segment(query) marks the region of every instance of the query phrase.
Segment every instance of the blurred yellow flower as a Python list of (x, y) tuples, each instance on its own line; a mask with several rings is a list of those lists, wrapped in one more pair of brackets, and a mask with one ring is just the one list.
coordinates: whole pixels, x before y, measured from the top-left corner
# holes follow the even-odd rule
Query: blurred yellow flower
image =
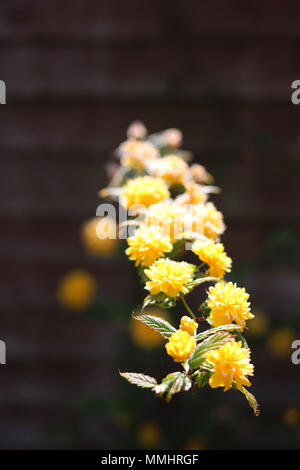
[(117, 227), (115, 223), (112, 219), (95, 217), (83, 224), (81, 234), (82, 241), (86, 252), (96, 255), (105, 256), (110, 256), (114, 254), (118, 249), (119, 243), (117, 232)]
[(280, 328), (273, 330), (270, 334), (267, 339), (267, 346), (271, 353), (278, 356), (284, 357), (290, 354), (291, 350), (291, 345), (295, 338), (295, 334), (291, 329), (285, 328)]
[(121, 155), (121, 161), (122, 165), (138, 172), (144, 170), (145, 167), (149, 160), (157, 159), (159, 157), (159, 153), (157, 149), (154, 145), (149, 142), (132, 139), (128, 139), (128, 140), (122, 143), (119, 148)]
[(230, 257), (228, 257), (225, 251), (222, 243), (208, 242), (203, 242), (199, 240), (194, 242), (192, 247), (192, 251), (200, 257), (198, 258), (209, 266), (206, 272), (207, 275), (220, 278), (222, 279), (226, 272), (230, 272), (231, 270), (232, 261)]
[[(151, 349), (162, 345), (165, 341), (164, 337), (159, 333), (155, 330), (151, 328), (144, 323), (133, 318), (132, 317), (130, 325), (130, 331), (133, 342), (139, 347), (147, 349)], [(167, 320), (168, 316), (166, 311), (158, 307), (155, 308), (151, 307), (144, 310), (142, 313), (163, 318)]]
[(183, 450), (205, 450), (206, 448), (206, 447), (203, 441), (200, 437), (195, 436), (187, 439), (183, 446)]
[(182, 142), (182, 132), (178, 129), (174, 128), (171, 128), (166, 130), (163, 134), (163, 136), (166, 146), (170, 147), (174, 149), (179, 148)]
[(206, 237), (215, 239), (224, 233), (226, 227), (223, 220), (223, 216), (221, 212), (217, 210), (212, 202), (208, 202), (205, 206), (204, 211), (204, 234)]
[(185, 192), (177, 197), (176, 200), (179, 204), (193, 204), (206, 203), (207, 199), (207, 195), (204, 191), (202, 186), (198, 184), (193, 181), (190, 181), (185, 184)]
[(138, 441), (140, 445), (144, 448), (151, 448), (155, 447), (158, 443), (161, 437), (161, 429), (157, 423), (151, 422), (145, 422), (140, 428), (138, 432)]
[(253, 311), (252, 309), (254, 316), (254, 317), (248, 326), (248, 334), (255, 336), (259, 336), (265, 333), (269, 326), (269, 321), (267, 317), (262, 311), (258, 310)]
[(63, 306), (71, 310), (78, 311), (83, 310), (91, 304), (95, 297), (97, 290), (97, 283), (94, 277), (86, 271), (78, 269), (67, 273), (60, 282), (57, 293), (58, 300)]
[(209, 184), (213, 183), (214, 179), (206, 170), (202, 165), (198, 164), (193, 164), (190, 168), (190, 172), (195, 181), (199, 183), (204, 183)]
[(124, 207), (129, 208), (133, 205), (137, 205), (139, 204), (147, 207), (168, 198), (170, 195), (167, 185), (162, 179), (150, 176), (143, 176), (128, 180), (124, 187), (122, 189), (121, 196), (121, 200)]
[(178, 262), (168, 259), (162, 258), (155, 262), (150, 268), (145, 270), (145, 274), (150, 280), (146, 283), (146, 287), (150, 292), (153, 295), (163, 292), (168, 296), (174, 298), (181, 292), (184, 294), (189, 293), (186, 284), (192, 279), (195, 268), (195, 266), (189, 263), (183, 262)]
[(246, 293), (245, 288), (240, 288), (231, 282), (227, 283), (223, 282), (219, 282), (214, 286), (209, 287), (207, 303), (211, 310), (209, 319), (215, 327), (228, 324), (234, 322), (244, 328), (247, 319), (250, 319), (254, 317), (250, 312), (248, 299), (250, 295)]
[(147, 130), (143, 122), (138, 120), (134, 120), (129, 126), (127, 130), (127, 135), (128, 139), (143, 139), (145, 138), (147, 134)]
[(300, 410), (296, 408), (286, 408), (288, 409), (284, 410), (282, 418), (283, 418), (284, 423), (288, 425), (293, 426), (299, 425), (300, 421)]
[(153, 205), (148, 209), (147, 213), (146, 222), (148, 226), (158, 227), (162, 229), (164, 235), (168, 236), (172, 242), (173, 242), (180, 238), (184, 230), (184, 208), (176, 203), (168, 201), (164, 201)]
[(150, 267), (154, 261), (162, 257), (166, 253), (172, 251), (173, 247), (168, 237), (164, 236), (160, 228), (145, 227), (143, 228), (138, 228), (135, 232), (133, 236), (128, 238), (127, 242), (129, 246), (126, 250), (126, 253), (130, 260), (135, 261), (135, 266), (144, 265), (142, 266)]
[(250, 350), (241, 346), (242, 342), (236, 342), (233, 340), (228, 342), (219, 348), (208, 352), (205, 355), (206, 361), (212, 365), (214, 369), (214, 372), (209, 380), (209, 385), (213, 388), (220, 387), (224, 387), (224, 392), (231, 388), (233, 381), (239, 390), (244, 385), (249, 386), (251, 385), (246, 375), (253, 375), (254, 367), (250, 362)]
[(172, 357), (175, 362), (183, 362), (190, 356), (194, 349), (196, 345), (196, 341), (195, 336), (190, 335), (187, 331), (184, 331), (180, 329), (178, 331), (173, 333), (169, 339), (169, 340), (165, 347), (168, 355)]
[(197, 323), (191, 318), (187, 316), (183, 316), (181, 319), (180, 324), (180, 329), (187, 332), (193, 336), (198, 327), (198, 323)]
[(170, 186), (179, 184), (183, 184), (188, 170), (188, 166), (186, 162), (180, 157), (176, 155), (167, 155), (162, 158), (155, 161), (154, 174), (155, 176), (160, 177), (166, 181)]

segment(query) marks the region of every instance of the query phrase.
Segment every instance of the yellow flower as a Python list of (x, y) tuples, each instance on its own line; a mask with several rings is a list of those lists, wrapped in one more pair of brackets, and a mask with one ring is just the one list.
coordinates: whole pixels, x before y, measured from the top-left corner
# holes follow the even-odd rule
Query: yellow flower
[(167, 354), (171, 356), (175, 362), (183, 362), (190, 356), (193, 351), (196, 344), (196, 340), (195, 337), (190, 335), (187, 331), (183, 331), (180, 329), (173, 333), (169, 339), (169, 340), (165, 347), (166, 347)]
[(145, 141), (141, 141), (133, 139), (129, 139), (122, 143), (119, 148), (121, 155), (121, 162), (123, 166), (127, 167), (136, 171), (142, 171), (145, 167), (148, 162), (159, 157), (159, 153), (155, 146), (149, 142)]
[(144, 176), (142, 177), (138, 177), (134, 179), (129, 180), (122, 189), (121, 198), (122, 203), (124, 207), (129, 208), (133, 205), (137, 204), (142, 205), (147, 207), (168, 198), (170, 195), (168, 188), (166, 184), (162, 179), (150, 176)]
[(217, 210), (212, 202), (208, 202), (204, 208), (204, 234), (206, 237), (215, 239), (224, 233), (226, 227), (223, 221), (223, 216), (221, 212)]
[(126, 253), (130, 260), (134, 260), (136, 266), (142, 265), (148, 267), (152, 265), (154, 261), (162, 257), (166, 252), (170, 252), (173, 247), (169, 239), (162, 234), (162, 230), (158, 228), (147, 227), (137, 229), (132, 237), (129, 237), (127, 241), (129, 246), (126, 250)]
[(140, 444), (143, 448), (152, 448), (156, 446), (159, 441), (161, 437), (161, 430), (157, 423), (151, 422), (145, 422), (141, 427), (138, 432), (138, 440)]
[(119, 241), (117, 237), (117, 228), (115, 222), (111, 219), (107, 218), (103, 219), (96, 217), (83, 224), (82, 229), (81, 236), (84, 247), (86, 252), (97, 255), (105, 256), (109, 256), (115, 253), (118, 247)]
[(214, 179), (206, 170), (202, 165), (197, 164), (193, 164), (190, 168), (190, 172), (193, 178), (199, 183), (205, 183), (209, 184), (213, 183)]
[(284, 423), (291, 426), (295, 426), (299, 424), (300, 422), (300, 413), (299, 409), (295, 408), (289, 408), (283, 411), (283, 419)]
[[(151, 328), (144, 323), (132, 317), (130, 327), (130, 331), (133, 342), (138, 346), (145, 349), (151, 349), (162, 345), (165, 341), (162, 335), (155, 330)], [(154, 316), (168, 320), (168, 316), (166, 311), (158, 307), (149, 307), (142, 312), (149, 315)]]
[(284, 328), (280, 328), (282, 329), (277, 329), (272, 332), (269, 336), (267, 340), (267, 346), (270, 351), (275, 355), (279, 356), (284, 357), (290, 354), (291, 349), (291, 345), (294, 339), (295, 339), (295, 335), (292, 330)]
[(143, 122), (138, 120), (134, 120), (129, 126), (127, 130), (127, 135), (128, 139), (143, 139), (145, 138), (147, 134), (147, 130)]
[(187, 316), (183, 316), (181, 319), (180, 326), (180, 330), (185, 331), (192, 335), (194, 335), (195, 331), (197, 330), (198, 324), (191, 318)]
[(227, 256), (222, 243), (207, 242), (202, 242), (198, 240), (192, 245), (192, 251), (199, 256), (199, 259), (207, 264), (208, 268), (206, 272), (207, 275), (220, 278), (223, 278), (226, 272), (230, 272), (232, 262), (231, 258)]
[(97, 289), (97, 285), (96, 281), (92, 275), (87, 272), (83, 270), (74, 270), (65, 275), (61, 281), (58, 288), (57, 296), (60, 303), (67, 308), (77, 311), (82, 310), (88, 307), (94, 299), (96, 294)]
[(268, 330), (269, 326), (269, 322), (267, 317), (263, 312), (259, 310), (255, 310), (255, 312), (253, 312), (254, 316), (253, 320), (250, 322), (247, 333), (254, 336), (259, 336), (263, 334)]
[(233, 380), (239, 390), (243, 385), (250, 386), (251, 384), (246, 376), (249, 375), (253, 375), (254, 367), (250, 362), (250, 349), (241, 347), (242, 342), (236, 342), (233, 340), (228, 342), (219, 348), (208, 352), (205, 355), (206, 361), (212, 365), (214, 369), (214, 372), (209, 380), (209, 385), (213, 388), (220, 387), (224, 387), (224, 392), (231, 388)]
[(246, 293), (244, 288), (240, 288), (231, 282), (228, 283), (220, 282), (209, 288), (209, 293), (207, 302), (208, 306), (211, 310), (209, 319), (215, 327), (227, 324), (234, 322), (244, 328), (246, 320), (254, 317), (251, 313), (249, 309), (250, 303), (248, 302), (249, 294)]
[(168, 296), (174, 298), (181, 292), (185, 294), (189, 292), (186, 285), (192, 279), (195, 268), (195, 266), (184, 261), (178, 262), (168, 259), (163, 258), (156, 261), (149, 269), (145, 270), (145, 274), (151, 280), (146, 283), (146, 287), (150, 292), (153, 295), (163, 292)]
[(149, 208), (147, 212), (146, 223), (149, 226), (157, 227), (161, 228), (164, 234), (169, 237), (172, 242), (173, 242), (180, 238), (184, 230), (184, 208), (174, 202), (168, 201), (164, 201), (153, 205)]
[(165, 140), (165, 145), (174, 149), (180, 147), (180, 146), (182, 142), (182, 132), (179, 130), (175, 128), (171, 128), (164, 131), (163, 136), (164, 142)]
[(161, 177), (170, 185), (183, 184), (186, 174), (188, 170), (188, 166), (186, 162), (180, 157), (176, 155), (167, 155), (160, 159), (155, 162), (154, 172), (155, 176)]
[(186, 191), (182, 194), (177, 197), (176, 200), (179, 204), (194, 204), (205, 203), (207, 200), (207, 195), (204, 191), (202, 186), (198, 184), (193, 181), (189, 181), (189, 182), (185, 184), (185, 187)]

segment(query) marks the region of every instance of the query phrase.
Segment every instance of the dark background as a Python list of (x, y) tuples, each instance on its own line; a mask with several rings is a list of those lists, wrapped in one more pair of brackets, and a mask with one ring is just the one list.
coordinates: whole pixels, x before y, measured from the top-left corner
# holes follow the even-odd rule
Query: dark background
[[(131, 364), (122, 351), (124, 330), (107, 319), (96, 319), (66, 311), (56, 302), (56, 291), (60, 278), (71, 269), (81, 267), (91, 272), (99, 281), (99, 291), (121, 303), (128, 302), (132, 293), (128, 264), (119, 259), (103, 260), (86, 257), (80, 244), (79, 233), (80, 223), (94, 214), (98, 203), (97, 191), (107, 183), (104, 167), (112, 150), (124, 139), (127, 125), (135, 119), (142, 119), (151, 132), (174, 126), (184, 131), (184, 147), (194, 151), (196, 161), (206, 166), (223, 190), (222, 196), (214, 201), (224, 213), (228, 228), (223, 241), (236, 266), (235, 277), (250, 292), (253, 306), (263, 310), (271, 325), (292, 327), (297, 337), (299, 322), (299, 229), (300, 109), (291, 103), (291, 81), (300, 78), (300, 2), (258, 1), (115, 1), (82, 0), (74, 1), (2, 0), (0, 8), (0, 77), (7, 85), (7, 106), (2, 108), (0, 135), (0, 250), (1, 262), (0, 335), (7, 345), (7, 364), (0, 369), (0, 448), (136, 448), (139, 426), (153, 417), (161, 429), (162, 441), (156, 447), (180, 448), (184, 442), (183, 430), (192, 427), (208, 448), (298, 448), (300, 436), (299, 425), (289, 427), (281, 421), (285, 408), (300, 407), (299, 367), (291, 365), (290, 357), (275, 357), (262, 345), (253, 351), (256, 370), (252, 389), (261, 404), (262, 416), (256, 419), (240, 396), (209, 391), (187, 399), (176, 398), (169, 408), (145, 391), (136, 392), (117, 375), (118, 364)], [(206, 421), (192, 411), (196, 402), (206, 399)], [(132, 399), (141, 404), (141, 408), (131, 413)], [(147, 355), (147, 367), (151, 373), (151, 357)], [(130, 425), (118, 418), (129, 416)], [(215, 392), (218, 402), (208, 402)], [(238, 436), (231, 441), (228, 435)]]

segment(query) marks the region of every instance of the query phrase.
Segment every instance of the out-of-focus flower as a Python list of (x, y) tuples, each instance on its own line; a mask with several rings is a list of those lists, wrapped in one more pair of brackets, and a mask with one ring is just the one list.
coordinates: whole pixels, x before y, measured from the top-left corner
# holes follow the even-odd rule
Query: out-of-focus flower
[(183, 362), (190, 356), (194, 349), (196, 345), (196, 341), (195, 336), (191, 335), (186, 331), (180, 329), (173, 333), (169, 339), (169, 340), (165, 347), (168, 355), (172, 357), (175, 362)]
[(212, 175), (210, 175), (202, 165), (198, 164), (193, 164), (190, 168), (190, 172), (195, 181), (199, 183), (204, 183), (209, 184), (213, 183), (214, 179)]
[(139, 172), (143, 170), (149, 161), (159, 158), (159, 153), (156, 147), (152, 144), (150, 142), (137, 140), (133, 139), (129, 139), (120, 145), (119, 149), (121, 156), (121, 164), (126, 167), (134, 170)]
[(147, 134), (147, 130), (143, 122), (138, 120), (134, 120), (130, 125), (127, 130), (127, 137), (130, 139), (143, 139), (145, 138)]
[(294, 408), (288, 408), (284, 410), (282, 418), (284, 423), (290, 426), (295, 426), (299, 425), (300, 421), (300, 410), (296, 408), (292, 407)]
[(171, 128), (166, 130), (163, 134), (166, 146), (170, 147), (174, 149), (178, 148), (181, 146), (182, 142), (182, 133), (179, 129), (173, 128)]
[(170, 238), (172, 242), (173, 242), (180, 238), (183, 232), (184, 228), (184, 219), (185, 217), (184, 208), (173, 202), (169, 201), (165, 201), (153, 205), (148, 209), (146, 219), (146, 224), (157, 228), (161, 228), (164, 234)]
[(206, 445), (205, 444), (201, 438), (197, 436), (192, 436), (194, 437), (189, 437), (186, 441), (183, 446), (183, 450), (204, 450), (206, 449)]
[(216, 208), (212, 202), (208, 202), (204, 208), (204, 234), (206, 237), (215, 239), (224, 233), (226, 227), (223, 220), (223, 214), (219, 211)]
[(232, 261), (230, 257), (228, 257), (225, 251), (222, 243), (216, 243), (212, 241), (207, 243), (196, 239), (192, 247), (192, 251), (200, 257), (198, 258), (209, 266), (206, 272), (207, 275), (220, 278), (222, 279), (226, 272), (230, 272), (231, 270)]
[(287, 328), (280, 328), (273, 330), (270, 334), (267, 339), (267, 346), (271, 353), (278, 356), (284, 357), (290, 354), (291, 349), (291, 345), (295, 338), (295, 334), (291, 329)]
[(198, 184), (193, 181), (190, 181), (185, 184), (185, 187), (186, 191), (182, 194), (178, 196), (177, 195), (176, 201), (177, 203), (182, 204), (194, 204), (205, 203), (207, 200), (207, 195), (204, 191), (202, 186)]
[(183, 316), (181, 319), (180, 324), (180, 329), (183, 331), (185, 331), (192, 335), (194, 335), (194, 334), (198, 327), (198, 323), (197, 323), (191, 318), (187, 316)]
[[(142, 348), (149, 349), (155, 348), (162, 345), (165, 341), (162, 335), (155, 330), (151, 328), (144, 323), (133, 318), (132, 317), (130, 325), (130, 331), (133, 342), (138, 346)], [(167, 320), (168, 316), (166, 311), (158, 307), (148, 308), (142, 312), (152, 316), (156, 316)]]
[(244, 385), (249, 386), (251, 385), (246, 375), (253, 375), (254, 367), (250, 362), (250, 350), (241, 346), (242, 342), (236, 342), (233, 340), (226, 343), (219, 348), (208, 352), (205, 355), (206, 361), (212, 365), (214, 369), (214, 372), (209, 380), (209, 385), (213, 388), (220, 387), (224, 387), (224, 391), (228, 390), (232, 386), (233, 380), (239, 390)]
[(164, 254), (171, 251), (173, 247), (168, 237), (164, 236), (161, 229), (150, 227), (143, 227), (137, 229), (132, 237), (128, 237), (127, 241), (129, 246), (126, 250), (126, 254), (128, 255), (129, 259), (135, 261), (135, 266), (143, 265), (144, 266), (149, 267), (158, 259), (164, 256)]
[(97, 283), (94, 277), (86, 271), (82, 270), (73, 270), (65, 275), (58, 286), (57, 296), (60, 303), (65, 307), (71, 310), (78, 311), (83, 310), (89, 306), (93, 301), (95, 297), (97, 289)]
[(81, 234), (82, 241), (86, 252), (96, 255), (107, 256), (111, 256), (117, 251), (119, 244), (117, 233), (117, 228), (116, 224), (112, 219), (95, 217), (83, 224)]
[(153, 422), (145, 422), (141, 427), (138, 432), (138, 441), (140, 445), (144, 448), (151, 448), (155, 447), (158, 443), (161, 437), (161, 429), (157, 423)]
[(150, 292), (153, 295), (163, 292), (168, 296), (174, 298), (181, 292), (184, 294), (189, 293), (186, 284), (192, 279), (195, 268), (195, 266), (189, 263), (183, 261), (177, 262), (173, 260), (162, 258), (155, 262), (149, 269), (145, 270), (145, 274), (150, 280), (146, 283), (146, 287)]
[(211, 310), (209, 319), (215, 327), (228, 324), (234, 322), (244, 328), (247, 319), (254, 318), (249, 309), (250, 303), (248, 302), (249, 294), (246, 293), (245, 288), (240, 288), (231, 282), (227, 283), (223, 282), (219, 282), (214, 286), (209, 287), (207, 303)]
[(149, 176), (145, 176), (139, 177), (129, 180), (122, 189), (121, 196), (121, 200), (124, 207), (129, 208), (133, 205), (142, 205), (148, 207), (153, 204), (157, 203), (163, 200), (168, 198), (170, 194), (166, 183), (160, 178)]
[(248, 334), (255, 336), (259, 336), (265, 333), (267, 330), (269, 326), (269, 322), (267, 317), (262, 311), (258, 310), (253, 311), (252, 309), (254, 316), (254, 317), (248, 326)]
[(183, 184), (188, 170), (188, 166), (186, 162), (180, 157), (176, 155), (167, 155), (160, 159), (157, 159), (154, 164), (153, 172), (155, 176), (160, 177), (166, 181), (170, 186), (181, 184)]

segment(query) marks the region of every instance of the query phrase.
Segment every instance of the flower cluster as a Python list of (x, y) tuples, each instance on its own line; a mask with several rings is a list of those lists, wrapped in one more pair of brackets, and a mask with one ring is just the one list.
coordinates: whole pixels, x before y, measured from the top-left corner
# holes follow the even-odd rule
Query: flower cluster
[[(166, 342), (165, 351), (174, 361), (183, 365), (180, 371), (169, 374), (158, 384), (155, 378), (139, 373), (129, 372), (121, 373), (128, 381), (140, 387), (152, 389), (159, 397), (165, 395), (168, 401), (175, 393), (208, 386), (212, 388), (223, 387), (225, 391), (231, 388), (242, 391), (257, 415), (258, 410), (255, 398), (245, 387), (251, 386), (247, 376), (252, 376), (254, 368), (250, 361), (250, 351), (242, 334), (248, 320), (254, 317), (250, 310), (249, 296), (244, 289), (223, 279), (231, 270), (232, 262), (220, 240), (226, 228), (222, 214), (209, 199), (210, 194), (219, 193), (220, 189), (213, 185), (213, 177), (199, 164), (189, 165), (192, 153), (181, 149), (182, 133), (175, 128), (149, 135), (142, 122), (134, 122), (127, 131), (127, 139), (116, 150), (119, 162), (108, 187), (99, 192), (102, 197), (118, 197), (123, 209), (128, 211), (128, 220), (122, 223), (123, 229), (135, 228), (127, 236), (125, 252), (129, 259), (134, 262), (146, 292), (142, 310), (132, 321), (142, 323), (144, 327), (158, 332)], [(186, 311), (186, 315), (182, 316), (177, 330), (167, 318), (149, 313), (149, 308), (173, 309), (178, 302)], [(206, 293), (206, 299), (195, 314), (187, 302), (187, 296), (192, 290), (200, 288), (205, 283), (212, 283)], [(197, 333), (200, 322), (206, 327)]]

